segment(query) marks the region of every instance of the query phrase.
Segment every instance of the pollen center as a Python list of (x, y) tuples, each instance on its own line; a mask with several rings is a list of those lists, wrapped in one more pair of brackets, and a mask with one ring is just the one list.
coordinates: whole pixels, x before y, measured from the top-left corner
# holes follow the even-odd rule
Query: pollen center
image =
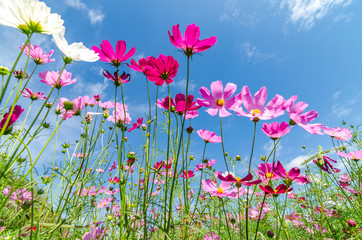
[(240, 177), (237, 177), (235, 178), (238, 182), (242, 179)]
[(257, 113), (258, 115), (262, 112), (258, 109), (255, 109), (251, 112), (254, 117)]
[(223, 106), (224, 104), (224, 100), (223, 99), (219, 99), (216, 101), (216, 105), (219, 106)]
[(222, 188), (218, 188), (217, 193), (222, 194), (224, 193), (224, 190)]
[(266, 176), (268, 178), (272, 178), (274, 176), (273, 173), (267, 173)]

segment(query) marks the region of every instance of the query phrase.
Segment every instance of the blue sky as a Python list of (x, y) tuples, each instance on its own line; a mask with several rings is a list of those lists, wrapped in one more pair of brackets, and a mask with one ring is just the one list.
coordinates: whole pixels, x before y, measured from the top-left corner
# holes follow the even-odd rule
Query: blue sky
[[(94, 45), (99, 46), (102, 40), (108, 39), (114, 46), (117, 40), (126, 40), (127, 48), (136, 47), (135, 58), (154, 56), (161, 54), (172, 55), (180, 62), (179, 72), (171, 89), (173, 95), (184, 91), (186, 75), (186, 58), (170, 43), (167, 31), (172, 29), (173, 25), (180, 24), (181, 32), (185, 31), (187, 25), (194, 23), (201, 28), (201, 39), (217, 36), (217, 43), (212, 48), (194, 57), (191, 63), (191, 93), (200, 98), (198, 90), (201, 86), (209, 87), (211, 82), (218, 80), (238, 84), (238, 93), (244, 85), (248, 85), (253, 94), (263, 86), (268, 87), (268, 100), (278, 94), (288, 98), (293, 95), (299, 95), (299, 101), (306, 101), (309, 105), (306, 111), (313, 110), (319, 111), (319, 116), (314, 122), (332, 127), (341, 126), (341, 121), (346, 120), (350, 123), (359, 124), (362, 117), (361, 103), (362, 97), (362, 67), (362, 32), (361, 17), (362, 2), (355, 0), (282, 0), (238, 1), (234, 0), (216, 1), (168, 1), (164, 0), (150, 1), (124, 1), (68, 0), (62, 1), (50, 0), (45, 2), (55, 12), (60, 14), (65, 22), (66, 32), (65, 36), (69, 43), (82, 42), (89, 48)], [(100, 93), (103, 99), (112, 101), (114, 88), (112, 83), (101, 75), (101, 69), (112, 70), (104, 63), (99, 61), (95, 63), (75, 63), (68, 68), (79, 81), (73, 86), (64, 88), (63, 95), (71, 99), (80, 96)], [(306, 144), (312, 153), (317, 150), (317, 145), (322, 145), (325, 149), (331, 147), (329, 136), (313, 136), (296, 126), (282, 141), (278, 157), (283, 163), (289, 163), (307, 154), (300, 147)], [(248, 119), (234, 115), (223, 119), (225, 136), (226, 149), (232, 155), (240, 154), (243, 158), (247, 157), (250, 151), (253, 124)], [(147, 110), (145, 82), (143, 75), (125, 67), (124, 70), (132, 74), (131, 82), (125, 87), (126, 99), (133, 122)], [(0, 26), (3, 43), (0, 47), (0, 65), (4, 65), (8, 58), (14, 59), (18, 50), (17, 46), (26, 40), (16, 30)], [(219, 133), (219, 118), (209, 116), (202, 108), (200, 114), (193, 123), (194, 130), (204, 128)], [(47, 36), (37, 36), (33, 41), (47, 50), (54, 49), (57, 61), (40, 70), (61, 70), (60, 52)], [(258, 126), (256, 156), (264, 155), (271, 145), (269, 139), (261, 133), (261, 121)], [(221, 146), (208, 147), (207, 157), (216, 159), (222, 168)], [(196, 156), (202, 154), (203, 142), (195, 134), (192, 152)], [(35, 78), (30, 86), (37, 91), (48, 91), (47, 87)], [(63, 137), (66, 141), (79, 134), (69, 134)], [(274, 121), (288, 121), (287, 114)], [(76, 128), (79, 132), (79, 126), (74, 127), (70, 119), (66, 126)], [(163, 87), (160, 96), (165, 97), (167, 93)]]

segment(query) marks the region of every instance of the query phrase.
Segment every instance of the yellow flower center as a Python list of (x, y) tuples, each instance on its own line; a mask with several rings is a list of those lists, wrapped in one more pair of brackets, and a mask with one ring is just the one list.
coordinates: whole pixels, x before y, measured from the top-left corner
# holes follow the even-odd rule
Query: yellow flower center
[(22, 32), (26, 34), (35, 33), (42, 33), (43, 31), (43, 29), (39, 22), (35, 22), (31, 20), (28, 23), (24, 24), (20, 24), (18, 27), (18, 29)]
[(217, 193), (222, 194), (224, 193), (224, 190), (222, 188), (218, 188)]
[(240, 177), (237, 177), (235, 178), (238, 182), (242, 179)]
[(272, 173), (267, 173), (266, 176), (267, 178), (271, 178), (275, 175)]
[(259, 109), (254, 109), (251, 113), (254, 117), (257, 113), (259, 115), (261, 112)]
[(224, 104), (224, 100), (223, 99), (219, 99), (216, 101), (216, 105), (219, 106), (223, 106)]

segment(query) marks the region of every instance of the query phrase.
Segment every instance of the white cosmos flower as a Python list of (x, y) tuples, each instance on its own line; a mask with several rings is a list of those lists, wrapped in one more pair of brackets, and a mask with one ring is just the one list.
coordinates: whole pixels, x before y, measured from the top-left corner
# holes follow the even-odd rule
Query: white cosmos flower
[(40, 2), (37, 0), (0, 0), (0, 24), (20, 29), (22, 32), (27, 34), (34, 33), (53, 34), (61, 31), (64, 22), (58, 14), (50, 12), (50, 8), (46, 6), (45, 2)]
[(82, 42), (76, 42), (69, 45), (67, 41), (64, 36), (65, 34), (65, 28), (63, 27), (62, 31), (56, 34), (53, 34), (53, 41), (57, 46), (66, 56), (66, 57), (76, 61), (81, 61), (94, 62), (98, 60), (99, 60), (99, 56), (92, 50), (91, 50), (84, 46)]

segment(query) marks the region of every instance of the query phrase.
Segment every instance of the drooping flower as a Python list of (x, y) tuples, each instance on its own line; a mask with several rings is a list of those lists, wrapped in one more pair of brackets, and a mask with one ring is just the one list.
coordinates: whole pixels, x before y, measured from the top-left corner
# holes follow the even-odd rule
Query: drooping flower
[(231, 98), (230, 98), (235, 92), (237, 88), (236, 84), (231, 83), (227, 83), (224, 90), (223, 85), (221, 81), (213, 81), (210, 86), (212, 94), (210, 92), (206, 87), (201, 87), (199, 91), (204, 99), (197, 99), (197, 103), (202, 106), (207, 107), (211, 107), (206, 110), (211, 116), (215, 116), (219, 111), (219, 116), (222, 117), (230, 116), (231, 114), (226, 109), (232, 110), (237, 104), (241, 104), (241, 95), (239, 94)]
[(184, 172), (180, 174), (180, 177), (183, 178), (191, 178), (195, 176), (194, 172), (191, 170), (187, 171), (188, 172), (184, 171), (182, 171)]
[(281, 194), (291, 191), (292, 191), (292, 188), (287, 189), (289, 188), (284, 184), (279, 184), (274, 190), (273, 187), (267, 185), (267, 186), (258, 185), (260, 186), (258, 187), (266, 193), (264, 194), (272, 194), (274, 198), (275, 197), (278, 197), (280, 193)]
[[(48, 55), (46, 52), (43, 52), (42, 48), (36, 45), (30, 45), (30, 58), (32, 58), (36, 64), (45, 64), (55, 60), (53, 57), (51, 60), (50, 56), (51, 57), (54, 51), (55, 50), (51, 50)], [(20, 46), (20, 49), (24, 48), (24, 53), (27, 55), (29, 55), (29, 44), (28, 44), (24, 47), (24, 45), (23, 43), (23, 46)]]
[(46, 71), (42, 73), (39, 73), (39, 77), (42, 79), (40, 81), (49, 85), (52, 87), (55, 87), (56, 89), (60, 89), (61, 87), (76, 83), (76, 79), (71, 79), (72, 77), (72, 73), (68, 72), (65, 70), (63, 70), (62, 74), (59, 79), (59, 71), (55, 72), (55, 71), (48, 72), (50, 71)]
[(141, 118), (138, 118), (136, 123), (133, 123), (133, 126), (127, 131), (130, 132), (136, 129), (137, 128), (139, 128), (142, 124), (143, 120), (142, 116)]
[(235, 177), (231, 174), (226, 174), (228, 175), (224, 176), (221, 174), (218, 175), (218, 177), (221, 181), (226, 182), (234, 183), (239, 184), (238, 188), (239, 186), (240, 188), (241, 184), (248, 186), (256, 185), (262, 182), (260, 179), (259, 179), (252, 181), (253, 177), (251, 173), (249, 173), (246, 177), (242, 178), (239, 177)]
[(216, 196), (221, 198), (221, 197), (225, 196), (233, 198), (237, 196), (237, 194), (235, 191), (231, 190), (230, 191), (231, 185), (231, 183), (223, 182), (218, 186), (216, 184), (212, 179), (207, 179), (206, 182), (203, 178), (202, 180), (202, 187), (205, 191), (210, 193), (211, 196)]
[(275, 122), (271, 123), (264, 123), (262, 129), (263, 132), (269, 137), (275, 140), (276, 139), (280, 138), (288, 133), (292, 127), (288, 128), (289, 124), (287, 122), (283, 122), (279, 124), (278, 122)]
[(174, 80), (172, 79), (176, 76), (178, 69), (179, 65), (177, 61), (171, 56), (166, 56), (162, 54), (161, 53), (157, 59), (153, 57), (150, 61), (153, 64), (145, 66), (145, 74), (148, 78), (150, 81), (154, 82), (157, 86), (161, 86), (162, 85), (166, 82), (166, 84), (171, 84)]
[(340, 152), (340, 151), (336, 153), (340, 156), (356, 161), (358, 161), (362, 159), (362, 150), (355, 150), (357, 151), (346, 153)]
[(132, 59), (131, 62), (130, 60), (131, 65), (127, 63), (127, 66), (136, 71), (141, 72), (144, 74), (145, 74), (146, 66), (151, 65), (152, 67), (152, 61), (153, 57), (147, 57), (147, 60), (146, 58), (142, 58), (138, 60), (138, 65), (136, 61)]
[(113, 75), (109, 72), (106, 70), (103, 74), (105, 77), (113, 81), (115, 86), (117, 87), (121, 85), (122, 83), (124, 84), (129, 82), (131, 78), (130, 74), (126, 74), (124, 71), (120, 76), (118, 72), (119, 71), (115, 71)]
[(40, 92), (34, 93), (36, 92), (32, 92), (29, 88), (25, 88), (26, 92), (24, 91), (22, 92), (23, 96), (29, 98), (33, 101), (34, 100), (42, 99), (46, 99), (46, 96), (45, 98), (44, 93)]
[[(180, 93), (175, 96), (175, 102), (172, 98), (166, 97), (160, 100), (159, 98), (157, 101), (157, 106), (164, 109), (169, 110), (169, 103), (171, 100), (171, 107), (170, 112), (175, 112), (179, 115), (184, 115), (186, 106), (186, 99), (184, 94)], [(197, 110), (202, 106), (197, 105), (196, 100), (194, 103), (194, 96), (192, 95), (188, 95), (187, 102), (187, 110), (185, 118), (190, 119), (194, 118), (198, 116), (198, 112)]]
[(323, 130), (325, 134), (329, 135), (333, 138), (337, 139), (341, 141), (346, 141), (351, 139), (352, 137), (352, 131), (346, 128), (341, 128), (337, 127), (333, 128), (330, 128), (326, 126), (324, 126)]
[(320, 132), (322, 131), (323, 125), (318, 123), (312, 124), (306, 124), (316, 118), (317, 118), (318, 114), (316, 111), (312, 110), (303, 114), (302, 113), (308, 105), (307, 103), (303, 102), (299, 102), (295, 103), (297, 96), (293, 96), (285, 102), (286, 111), (287, 111), (291, 120), (289, 121), (290, 125), (297, 125), (301, 127), (307, 131), (313, 134), (324, 134)]
[(318, 166), (321, 167), (322, 170), (327, 172), (327, 173), (331, 174), (331, 170), (335, 173), (341, 172), (340, 171), (340, 169), (338, 169), (332, 166), (331, 161), (335, 163), (337, 163), (338, 162), (334, 160), (329, 157), (325, 156), (323, 156), (323, 159), (317, 159), (312, 161)]
[(114, 178), (110, 178), (107, 180), (111, 183), (119, 183), (119, 179), (116, 175)]
[(205, 159), (202, 164), (197, 164), (195, 170), (196, 171), (197, 171), (207, 168), (211, 169), (211, 168), (216, 162), (216, 160), (214, 159), (209, 160), (211, 161), (206, 160), (208, 162), (206, 163), (205, 163)]
[(179, 24), (173, 26), (172, 31), (173, 35), (170, 34), (170, 31), (168, 31), (171, 43), (175, 46), (183, 50), (186, 56), (191, 56), (195, 53), (201, 52), (206, 50), (212, 47), (217, 41), (216, 37), (214, 36), (203, 40), (199, 40), (200, 35), (200, 31), (199, 27), (194, 24), (188, 25), (185, 32), (184, 39), (179, 29)]
[(6, 125), (6, 129), (4, 132), (4, 134), (10, 133), (12, 126), (15, 122), (20, 116), (24, 109), (22, 109), (20, 105), (15, 105), (15, 106), (11, 115), (9, 121), (8, 120), (12, 107), (9, 108), (9, 112), (4, 114), (4, 115), (1, 121), (0, 122), (0, 132), (3, 129), (7, 121), (8, 121), (8, 124)]
[(285, 101), (283, 97), (277, 94), (273, 99), (269, 101), (265, 107), (264, 107), (267, 97), (267, 91), (266, 87), (262, 87), (259, 91), (255, 93), (253, 99), (250, 93), (248, 86), (244, 86), (241, 92), (241, 96), (243, 105), (247, 112), (244, 111), (242, 107), (235, 107), (234, 111), (240, 116), (244, 116), (249, 117), (252, 121), (257, 122), (260, 120), (268, 120), (279, 116), (284, 114), (284, 108), (285, 110), (284, 103)]
[(275, 180), (280, 179), (280, 176), (275, 173), (277, 166), (277, 165), (275, 162), (274, 164), (268, 163), (263, 163), (258, 165), (258, 169), (255, 170), (255, 171), (261, 178), (262, 182), (266, 185), (268, 184), (269, 180)]
[(65, 28), (63, 28), (62, 31), (56, 34), (53, 34), (53, 41), (56, 45), (63, 53), (66, 57), (65, 56), (64, 61), (67, 63), (71, 63), (72, 60), (79, 61), (94, 62), (98, 60), (99, 60), (99, 56), (92, 50), (91, 50), (84, 46), (82, 42), (75, 42), (69, 45), (67, 41), (64, 36), (65, 34)]
[(202, 130), (198, 130), (197, 133), (206, 143), (212, 142), (213, 143), (220, 143), (222, 140), (223, 139), (219, 136), (218, 136), (213, 132), (204, 129)]
[(289, 186), (291, 185), (293, 181), (294, 181), (299, 184), (304, 184), (309, 182), (308, 180), (305, 176), (301, 176), (300, 173), (300, 169), (296, 167), (293, 167), (290, 171), (286, 171), (280, 162), (279, 160), (276, 166), (276, 169), (274, 170), (275, 174), (276, 174), (283, 178), (286, 185)]
[(3, 25), (12, 27), (17, 28), (21, 31), (26, 34), (37, 33), (48, 34), (52, 34), (60, 32), (62, 30), (64, 22), (58, 14), (50, 12), (50, 8), (46, 6), (46, 4), (37, 0), (2, 0), (0, 3), (0, 12), (2, 13), (0, 16), (0, 24)]
[(116, 51), (115, 52), (112, 46), (108, 40), (103, 40), (99, 48), (96, 46), (92, 46), (92, 50), (96, 53), (98, 53), (101, 61), (105, 62), (109, 62), (113, 64), (115, 67), (119, 67), (122, 62), (126, 61), (131, 57), (133, 56), (136, 50), (134, 47), (127, 53), (125, 55), (126, 49), (126, 45), (125, 41), (121, 40), (117, 41), (116, 47)]

